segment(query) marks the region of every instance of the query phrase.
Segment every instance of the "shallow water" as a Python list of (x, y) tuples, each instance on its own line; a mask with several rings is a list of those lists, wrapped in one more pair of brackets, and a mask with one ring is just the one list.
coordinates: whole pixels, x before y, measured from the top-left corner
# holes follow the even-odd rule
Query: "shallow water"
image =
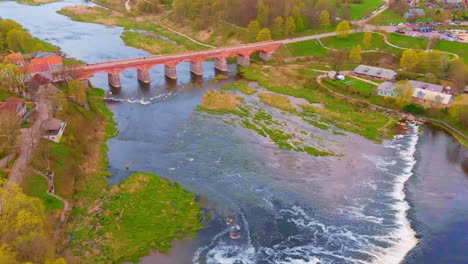
[[(179, 80), (174, 85), (165, 80), (162, 67), (154, 67), (151, 72), (152, 84), (148, 87), (141, 87), (136, 80), (136, 70), (125, 70), (121, 75), (123, 87), (120, 91), (108, 90), (106, 74), (99, 74), (91, 79), (93, 85), (104, 88), (116, 102), (108, 104), (118, 122), (119, 135), (109, 141), (109, 159), (113, 175), (109, 184), (119, 183), (134, 171), (149, 171), (179, 182), (187, 189), (206, 199), (213, 218), (194, 240), (178, 243), (168, 256), (148, 256), (142, 261), (148, 263), (296, 263), (399, 263), (416, 243), (415, 229), (422, 237), (419, 243), (410, 253), (404, 262), (413, 263), (430, 262), (431, 259), (450, 260), (463, 258), (462, 246), (466, 241), (457, 230), (462, 226), (466, 232), (467, 215), (466, 194), (466, 173), (459, 167), (467, 152), (444, 133), (432, 134), (434, 130), (428, 129), (418, 137), (415, 126), (412, 133), (378, 145), (355, 135), (340, 136), (309, 128), (316, 136), (326, 139), (321, 144), (342, 150), (344, 157), (312, 157), (306, 154), (278, 150), (276, 146), (250, 131), (224, 123), (220, 118), (206, 116), (195, 110), (206, 89), (217, 89), (220, 84), (210, 84), (205, 81), (215, 75), (212, 62), (206, 62), (201, 88), (189, 84), (192, 80), (187, 62), (177, 66)], [(0, 2), (0, 16), (17, 20), (37, 36), (61, 47), (64, 53), (90, 63), (109, 60), (145, 56), (146, 52), (125, 46), (120, 38), (121, 28), (74, 22), (54, 12), (60, 8), (78, 2), (68, 1), (37, 7), (30, 7), (8, 2)], [(241, 238), (233, 241), (229, 236), (230, 227), (226, 224), (225, 217), (233, 217), (235, 224), (240, 225)], [(229, 75), (234, 78), (236, 65), (230, 65)], [(407, 192), (411, 207), (404, 201)], [(443, 244), (448, 250), (436, 250)], [(442, 180), (439, 176), (447, 172), (447, 177)], [(408, 208), (410, 219), (404, 214)], [(447, 149), (445, 158), (441, 149)], [(457, 149), (457, 155), (450, 155)]]

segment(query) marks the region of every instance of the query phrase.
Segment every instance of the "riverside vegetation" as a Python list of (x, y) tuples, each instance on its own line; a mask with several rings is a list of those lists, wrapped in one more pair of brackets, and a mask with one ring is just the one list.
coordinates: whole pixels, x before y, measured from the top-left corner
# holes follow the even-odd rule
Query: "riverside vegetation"
[[(43, 139), (34, 144), (31, 162), (25, 170), (26, 174), (20, 186), (0, 189), (0, 203), (9, 205), (3, 208), (0, 235), (0, 263), (23, 263), (27, 262), (55, 264), (62, 264), (68, 262), (104, 262), (126, 260), (136, 260), (152, 249), (166, 251), (171, 245), (171, 240), (193, 234), (200, 229), (203, 216), (194, 196), (177, 184), (172, 184), (156, 175), (150, 174), (139, 174), (122, 184), (120, 192), (116, 192), (116, 188), (110, 189), (107, 181), (108, 173), (107, 146), (106, 141), (117, 134), (116, 125), (112, 113), (103, 101), (105, 94), (103, 90), (91, 87), (87, 88), (78, 81), (72, 81), (66, 86), (43, 91), (45, 100), (54, 117), (67, 121), (67, 126), (59, 144)], [(59, 52), (57, 47), (36, 38), (14, 21), (0, 19), (0, 47), (25, 52), (44, 51)], [(125, 241), (126, 252), (122, 251), (118, 245), (102, 239), (113, 232), (115, 226), (103, 220), (111, 219), (88, 209), (107, 198), (113, 201), (103, 204), (104, 212), (113, 211), (121, 196), (126, 196), (124, 201), (135, 206), (126, 210), (132, 218), (123, 217), (118, 227), (130, 232), (118, 232), (119, 240)], [(61, 200), (47, 193), (48, 183), (44, 177), (37, 175), (35, 171), (51, 171), (55, 173), (54, 180), (55, 194), (73, 207), (72, 213), (65, 211), (65, 219), (61, 219), (61, 212), (66, 209)], [(145, 207), (155, 208), (153, 204), (144, 203), (138, 199), (144, 199), (162, 201), (158, 212), (162, 218), (156, 219), (142, 216), (148, 212), (154, 212)], [(10, 83), (2, 81), (0, 87), (0, 101), (6, 100), (9, 96), (18, 96), (10, 88)], [(143, 226), (151, 226), (152, 236), (133, 236)], [(3, 169), (0, 173), (0, 186), (6, 180), (7, 174)], [(135, 225), (131, 220), (140, 217), (147, 220)], [(102, 229), (93, 229), (95, 223), (102, 223)], [(22, 80), (21, 71), (11, 71), (21, 76), (12, 79)], [(167, 223), (171, 223), (171, 228), (157, 229)], [(141, 189), (137, 192), (130, 191), (135, 184)], [(88, 244), (90, 237), (97, 240)], [(101, 256), (94, 259), (96, 251)], [(70, 63), (80, 63), (75, 60), (69, 60)], [(15, 67), (5, 62), (6, 67)], [(167, 214), (160, 214), (167, 209)], [(89, 110), (84, 109), (87, 103)]]

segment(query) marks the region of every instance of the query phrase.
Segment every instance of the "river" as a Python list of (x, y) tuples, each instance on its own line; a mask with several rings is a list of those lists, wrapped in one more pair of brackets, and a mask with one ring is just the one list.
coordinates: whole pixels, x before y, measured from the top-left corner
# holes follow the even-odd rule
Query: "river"
[[(119, 135), (108, 142), (111, 177), (108, 183), (117, 184), (134, 171), (153, 172), (177, 182), (201, 197), (213, 218), (196, 238), (177, 242), (168, 255), (153, 254), (142, 259), (143, 263), (408, 263), (468, 263), (465, 251), (468, 235), (468, 152), (445, 133), (428, 127), (420, 135), (416, 126), (411, 127), (412, 133), (377, 144), (356, 135), (337, 136), (317, 130), (312, 130), (316, 135), (329, 139), (326, 143), (346, 155), (338, 157), (313, 157), (306, 154), (278, 150), (275, 145), (260, 139), (253, 133), (240, 127), (234, 127), (217, 118), (200, 113), (195, 109), (207, 89), (218, 89), (220, 85), (206, 82), (215, 75), (212, 62), (205, 62), (203, 80), (193, 86), (188, 63), (181, 63), (177, 68), (179, 78), (175, 84), (166, 82), (162, 66), (151, 69), (152, 84), (148, 87), (141, 87), (136, 80), (136, 70), (128, 70), (121, 73), (122, 88), (120, 92), (108, 89), (106, 74), (98, 74), (91, 79), (92, 84), (105, 89), (116, 102), (108, 104), (118, 123)], [(72, 21), (55, 12), (64, 6), (81, 3), (77, 1), (66, 1), (35, 7), (0, 1), (0, 17), (13, 19), (25, 26), (33, 35), (60, 47), (65, 54), (89, 63), (149, 55), (146, 52), (126, 46), (120, 38), (121, 28)], [(229, 236), (230, 229), (226, 222), (226, 217), (232, 217), (235, 224), (239, 226), (240, 239), (232, 240)], [(230, 81), (236, 77), (235, 65), (229, 65)]]

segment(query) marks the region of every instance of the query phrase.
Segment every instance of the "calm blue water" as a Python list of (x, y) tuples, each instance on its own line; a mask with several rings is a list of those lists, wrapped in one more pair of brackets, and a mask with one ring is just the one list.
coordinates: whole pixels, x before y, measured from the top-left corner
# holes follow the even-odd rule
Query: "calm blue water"
[[(318, 136), (329, 139), (326, 144), (344, 149), (345, 157), (312, 157), (304, 154), (277, 150), (274, 145), (264, 142), (253, 133), (227, 124), (221, 119), (200, 114), (195, 109), (206, 89), (216, 89), (220, 86), (203, 81), (201, 87), (189, 84), (192, 80), (186, 63), (178, 66), (179, 80), (174, 84), (168, 83), (163, 76), (163, 67), (155, 67), (151, 72), (152, 83), (150, 87), (140, 87), (136, 79), (136, 70), (127, 70), (121, 74), (123, 87), (121, 91), (108, 90), (106, 75), (100, 74), (92, 78), (92, 83), (107, 90), (109, 97), (116, 99), (109, 106), (116, 116), (120, 134), (109, 142), (109, 159), (113, 176), (109, 183), (114, 184), (126, 178), (132, 171), (150, 171), (180, 183), (186, 188), (207, 200), (213, 219), (185, 249), (185, 254), (175, 251), (168, 258), (167, 263), (346, 263), (399, 263), (444, 263), (467, 262), (462, 248), (466, 243), (467, 204), (468, 192), (466, 171), (462, 170), (461, 163), (467, 159), (467, 152), (444, 133), (428, 129), (421, 135), (412, 133), (378, 145), (354, 135), (339, 137), (329, 133), (308, 128)], [(62, 7), (78, 2), (67, 1), (39, 7), (30, 7), (8, 2), (0, 2), (0, 17), (15, 19), (31, 31), (34, 35), (61, 47), (64, 53), (90, 63), (109, 60), (145, 56), (146, 52), (125, 46), (120, 38), (121, 28), (74, 22), (54, 12)], [(226, 217), (232, 217), (240, 229), (241, 238), (236, 241), (229, 238), (230, 227), (226, 225)], [(204, 81), (215, 75), (211, 61), (204, 64)], [(235, 76), (235, 65), (230, 65), (230, 76)]]

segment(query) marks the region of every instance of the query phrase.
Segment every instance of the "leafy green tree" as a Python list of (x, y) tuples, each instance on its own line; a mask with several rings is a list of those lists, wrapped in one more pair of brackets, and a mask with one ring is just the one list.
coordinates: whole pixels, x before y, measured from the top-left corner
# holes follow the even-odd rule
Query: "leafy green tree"
[(86, 88), (80, 80), (75, 80), (77, 79), (70, 81), (69, 86), (69, 94), (73, 101), (80, 105), (85, 105), (87, 99), (86, 96)]
[(330, 15), (328, 11), (326, 10), (324, 10), (320, 12), (319, 19), (319, 25), (323, 27), (331, 26), (330, 25)]
[(27, 52), (30, 51), (30, 46), (32, 42), (32, 37), (29, 33), (29, 32), (19, 29), (12, 29), (7, 33), (6, 38), (6, 42), (8, 46), (8, 48), (17, 51)]
[(283, 35), (283, 28), (284, 20), (282, 16), (279, 16), (275, 18), (272, 32), (272, 36), (275, 38), (281, 38)]
[(292, 35), (296, 30), (296, 25), (293, 17), (292, 16), (288, 16), (286, 20), (284, 34), (288, 37)]
[(395, 93), (397, 94), (396, 103), (398, 106), (403, 107), (411, 103), (414, 90), (414, 87), (407, 81), (398, 81), (395, 87)]
[(23, 72), (19, 66), (12, 64), (0, 64), (0, 90), (3, 90), (8, 91), (11, 93), (18, 93), (25, 89), (25, 76)]
[(365, 32), (364, 34), (363, 41), (363, 45), (368, 48), (372, 45), (372, 33), (370, 32)]
[(261, 25), (260, 24), (257, 20), (252, 20), (247, 27), (248, 35), (249, 33), (249, 40), (254, 42), (257, 36), (257, 35), (261, 29)]
[(350, 23), (346, 20), (344, 20), (338, 24), (336, 30), (336, 34), (338, 38), (345, 38), (349, 35), (351, 28)]
[(269, 21), (268, 22), (270, 10), (263, 0), (260, 0), (257, 5), (257, 15), (256, 20), (259, 21), (261, 27), (262, 26), (267, 26)]
[(350, 60), (355, 63), (360, 63), (362, 59), (361, 55), (362, 51), (361, 47), (360, 45), (356, 45), (358, 46), (353, 47), (350, 52), (349, 57)]
[(9, 153), (16, 143), (17, 138), (20, 133), (19, 116), (14, 112), (10, 112), (4, 111), (0, 113), (0, 146), (4, 146), (7, 153)]
[(419, 61), (417, 52), (413, 50), (404, 50), (400, 59), (400, 66), (405, 70), (410, 71), (414, 71), (416, 68), (418, 61)]
[(54, 256), (53, 243), (46, 233), (46, 218), (45, 209), (42, 201), (37, 198), (31, 197), (24, 194), (19, 186), (13, 184), (6, 188), (0, 188), (0, 241), (2, 241), (2, 246), (0, 246), (0, 259), (6, 258), (11, 259), (14, 257), (16, 262), (23, 263), (27, 262), (38, 263), (43, 263)]
[(257, 36), (256, 39), (257, 42), (271, 40), (271, 33), (270, 29), (267, 28), (264, 28), (260, 31), (259, 32)]

